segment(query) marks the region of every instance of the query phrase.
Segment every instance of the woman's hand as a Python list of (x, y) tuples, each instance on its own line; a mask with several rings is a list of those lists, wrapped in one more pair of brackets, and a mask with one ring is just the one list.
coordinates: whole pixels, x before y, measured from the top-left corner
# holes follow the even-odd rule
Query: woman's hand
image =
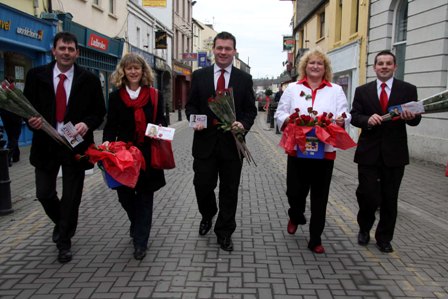
[(28, 120), (28, 125), (29, 123), (30, 127), (36, 130), (40, 130), (42, 127), (43, 121), (41, 117), (30, 117)]

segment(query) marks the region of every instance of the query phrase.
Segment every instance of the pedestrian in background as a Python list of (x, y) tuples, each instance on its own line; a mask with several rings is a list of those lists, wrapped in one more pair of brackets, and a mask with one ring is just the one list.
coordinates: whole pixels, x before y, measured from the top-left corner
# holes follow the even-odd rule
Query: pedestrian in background
[[(217, 118), (208, 107), (208, 99), (216, 95), (216, 91), (232, 87), (236, 113), (236, 121), (232, 126), (249, 131), (254, 122), (257, 112), (255, 105), (252, 76), (232, 66), (233, 59), (236, 54), (236, 38), (228, 32), (222, 32), (215, 36), (213, 43), (213, 51), (215, 58), (215, 65), (197, 70), (193, 73), (190, 93), (186, 108), (187, 119), (193, 114), (207, 114), (207, 129), (200, 125), (194, 128), (194, 135), (192, 152), (194, 159), (193, 163), (194, 177), (193, 182), (195, 189), (199, 211), (202, 217), (199, 229), (199, 235), (206, 235), (212, 226), (212, 218), (218, 213), (214, 229), (218, 242), (223, 250), (233, 251), (233, 242), (231, 237), (236, 228), (235, 216), (238, 202), (238, 192), (242, 167), (242, 163), (232, 133), (222, 131), (216, 123)], [(215, 189), (219, 178), (219, 210), (217, 205), (214, 188)]]
[[(33, 132), (33, 137), (30, 154), (30, 163), (35, 167), (36, 187), (36, 195), (50, 219), (54, 222), (53, 239), (59, 249), (58, 260), (62, 263), (68, 262), (72, 259), (71, 240), (76, 231), (78, 219), (78, 211), (81, 200), (86, 169), (93, 168), (93, 165), (85, 161), (79, 161), (75, 159), (75, 154), (83, 154), (90, 144), (94, 143), (93, 132), (102, 123), (105, 113), (105, 105), (100, 80), (92, 73), (83, 69), (75, 63), (79, 53), (78, 43), (76, 36), (68, 32), (60, 32), (55, 35), (52, 51), (55, 61), (48, 64), (31, 69), (27, 74), (24, 94), (39, 113), (62, 134), (61, 129), (65, 123), (72, 122), (77, 132), (84, 140), (71, 151), (67, 148), (57, 143), (42, 130), (42, 117), (32, 117), (27, 121)], [(62, 168), (62, 197), (58, 197), (56, 188), (57, 176), (60, 168)]]
[(381, 116), (387, 113), (387, 107), (398, 105), (417, 100), (417, 88), (413, 85), (393, 77), (397, 67), (395, 54), (386, 50), (378, 53), (375, 58), (373, 68), (377, 76), (376, 80), (358, 87), (355, 91), (352, 110), (352, 124), (362, 129), (359, 138), (354, 160), (358, 165), (358, 179), (359, 183), (356, 193), (359, 209), (357, 219), (359, 226), (358, 241), (360, 245), (366, 246), (370, 240), (370, 231), (374, 223), (376, 210), (380, 208), (379, 220), (375, 234), (376, 244), (381, 252), (393, 252), (392, 242), (397, 214), (397, 205), (399, 189), (404, 172), (405, 165), (409, 164), (409, 155), (408, 151), (406, 125), (415, 126), (420, 123), (422, 117), (403, 109), (398, 120), (384, 122)]
[[(163, 170), (151, 168), (151, 138), (145, 136), (146, 124), (152, 122), (156, 112), (156, 125), (167, 126), (163, 113), (163, 109), (158, 109), (155, 113), (150, 96), (150, 90), (154, 80), (153, 71), (142, 57), (133, 53), (127, 53), (120, 61), (111, 77), (111, 81), (118, 89), (109, 95), (109, 106), (106, 123), (103, 132), (103, 140), (106, 144), (111, 141), (118, 141), (129, 142), (141, 150), (145, 160), (146, 169), (141, 171), (135, 188), (121, 186), (116, 188), (119, 201), (126, 212), (130, 221), (130, 235), (133, 239), (134, 251), (134, 258), (140, 260), (145, 257), (152, 223), (154, 192), (165, 186), (165, 179)], [(158, 107), (163, 107), (163, 98), (158, 92)]]
[[(287, 170), (286, 193), (290, 207), (288, 211), (289, 219), (287, 230), (289, 234), (295, 234), (298, 226), (306, 224), (307, 220), (304, 214), (306, 205), (306, 198), (310, 192), (311, 217), (309, 226), (310, 236), (307, 247), (314, 252), (320, 254), (325, 252), (321, 239), (321, 235), (325, 227), (326, 211), (333, 168), (336, 155), (336, 148), (328, 144), (325, 144), (323, 159), (300, 158), (293, 156), (287, 156)], [(331, 82), (332, 78), (332, 70), (328, 56), (318, 49), (312, 49), (302, 56), (299, 63), (299, 72), (300, 76), (298, 82), (289, 84), (283, 93), (274, 116), (279, 127), (283, 129), (289, 122), (290, 115), (294, 113), (296, 108), (300, 108), (301, 114), (305, 114), (309, 107), (321, 114), (325, 113), (332, 113), (336, 119), (336, 124), (342, 127), (349, 125), (350, 119), (347, 100), (341, 86)], [(345, 114), (346, 118), (341, 117)]]
[[(9, 149), (8, 156), (8, 165), (11, 166), (13, 162), (19, 162), (20, 158), (19, 140), (21, 132), (22, 126), (22, 118), (19, 116), (13, 113), (3, 109), (0, 109), (0, 116), (8, 139), (7, 146), (8, 151)], [(14, 83), (13, 77), (9, 76), (5, 76), (5, 80), (10, 83)]]

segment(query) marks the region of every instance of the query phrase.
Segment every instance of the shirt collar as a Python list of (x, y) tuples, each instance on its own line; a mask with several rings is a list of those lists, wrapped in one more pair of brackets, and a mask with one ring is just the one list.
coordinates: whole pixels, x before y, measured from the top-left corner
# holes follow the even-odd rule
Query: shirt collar
[[(311, 89), (311, 88), (308, 82), (307, 77), (304, 77), (304, 78), (298, 81), (297, 84), (302, 84)], [(332, 87), (332, 84), (326, 80), (324, 79), (323, 79), (318, 89), (320, 89), (326, 86), (331, 87)]]
[[(74, 75), (74, 67), (72, 64), (72, 66), (68, 71), (64, 73), (69, 80), (72, 80)], [(56, 78), (62, 73), (58, 68), (56, 64), (55, 65), (53, 71), (53, 77)]]
[[(386, 83), (387, 87), (388, 87), (390, 91), (393, 83), (393, 79), (395, 78), (392, 77), (385, 82), (384, 83)], [(377, 89), (380, 89), (381, 87), (381, 85), (383, 82), (378, 79), (376, 79), (377, 85)]]
[[(231, 73), (232, 65), (231, 63), (230, 65), (223, 69), (227, 70), (225, 71), (230, 74)], [(214, 65), (214, 73), (220, 72), (221, 68), (215, 64)]]

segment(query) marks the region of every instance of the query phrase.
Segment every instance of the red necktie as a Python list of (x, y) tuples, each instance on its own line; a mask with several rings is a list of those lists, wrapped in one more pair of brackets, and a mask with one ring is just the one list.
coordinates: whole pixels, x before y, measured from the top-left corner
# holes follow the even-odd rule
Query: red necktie
[(217, 90), (220, 91), (224, 90), (225, 88), (225, 76), (224, 78), (225, 69), (220, 69), (221, 73), (218, 79), (217, 84)]
[(381, 86), (380, 100), (380, 104), (382, 108), (384, 114), (385, 113), (387, 112), (388, 99), (388, 96), (386, 91), (385, 88), (387, 85), (386, 83), (382, 83)]
[(64, 82), (67, 77), (63, 74), (62, 73), (58, 75), (60, 79), (56, 89), (56, 121), (59, 122), (63, 122), (66, 109), (66, 92), (64, 86)]

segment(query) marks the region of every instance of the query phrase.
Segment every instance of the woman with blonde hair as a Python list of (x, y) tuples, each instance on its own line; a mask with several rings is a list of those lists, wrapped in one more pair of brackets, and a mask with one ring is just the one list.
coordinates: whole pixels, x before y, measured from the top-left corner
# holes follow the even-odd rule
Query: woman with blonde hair
[[(288, 156), (287, 161), (287, 188), (286, 193), (290, 207), (288, 211), (289, 219), (286, 232), (294, 235), (299, 224), (304, 225), (307, 221), (304, 215), (307, 197), (310, 192), (311, 215), (309, 228), (310, 232), (310, 238), (308, 242), (308, 248), (315, 253), (320, 254), (325, 252), (321, 239), (321, 235), (325, 226), (326, 210), (334, 162), (336, 155), (336, 148), (325, 143), (323, 159), (316, 159)], [(332, 72), (329, 57), (319, 49), (312, 49), (303, 55), (299, 63), (299, 82), (292, 83), (286, 88), (280, 100), (274, 117), (282, 130), (289, 122), (290, 116), (298, 108), (301, 114), (307, 114), (310, 107), (319, 114), (332, 113), (335, 117), (336, 124), (342, 127), (350, 125), (350, 117), (347, 100), (341, 86), (331, 82), (332, 78)]]
[[(120, 61), (111, 77), (111, 81), (118, 89), (109, 95), (109, 106), (106, 123), (103, 133), (103, 139), (104, 143), (115, 141), (129, 142), (140, 149), (145, 159), (146, 169), (141, 171), (135, 188), (121, 186), (116, 189), (120, 203), (125, 210), (130, 221), (130, 235), (133, 239), (134, 251), (134, 258), (140, 260), (145, 257), (151, 228), (154, 192), (165, 186), (165, 179), (163, 170), (151, 168), (151, 138), (145, 136), (146, 125), (153, 121), (154, 111), (150, 90), (154, 78), (152, 70), (142, 57), (134, 53), (127, 53)], [(161, 108), (156, 110), (156, 124), (166, 126), (166, 121)], [(159, 92), (158, 100), (158, 107), (163, 107), (163, 99)]]

